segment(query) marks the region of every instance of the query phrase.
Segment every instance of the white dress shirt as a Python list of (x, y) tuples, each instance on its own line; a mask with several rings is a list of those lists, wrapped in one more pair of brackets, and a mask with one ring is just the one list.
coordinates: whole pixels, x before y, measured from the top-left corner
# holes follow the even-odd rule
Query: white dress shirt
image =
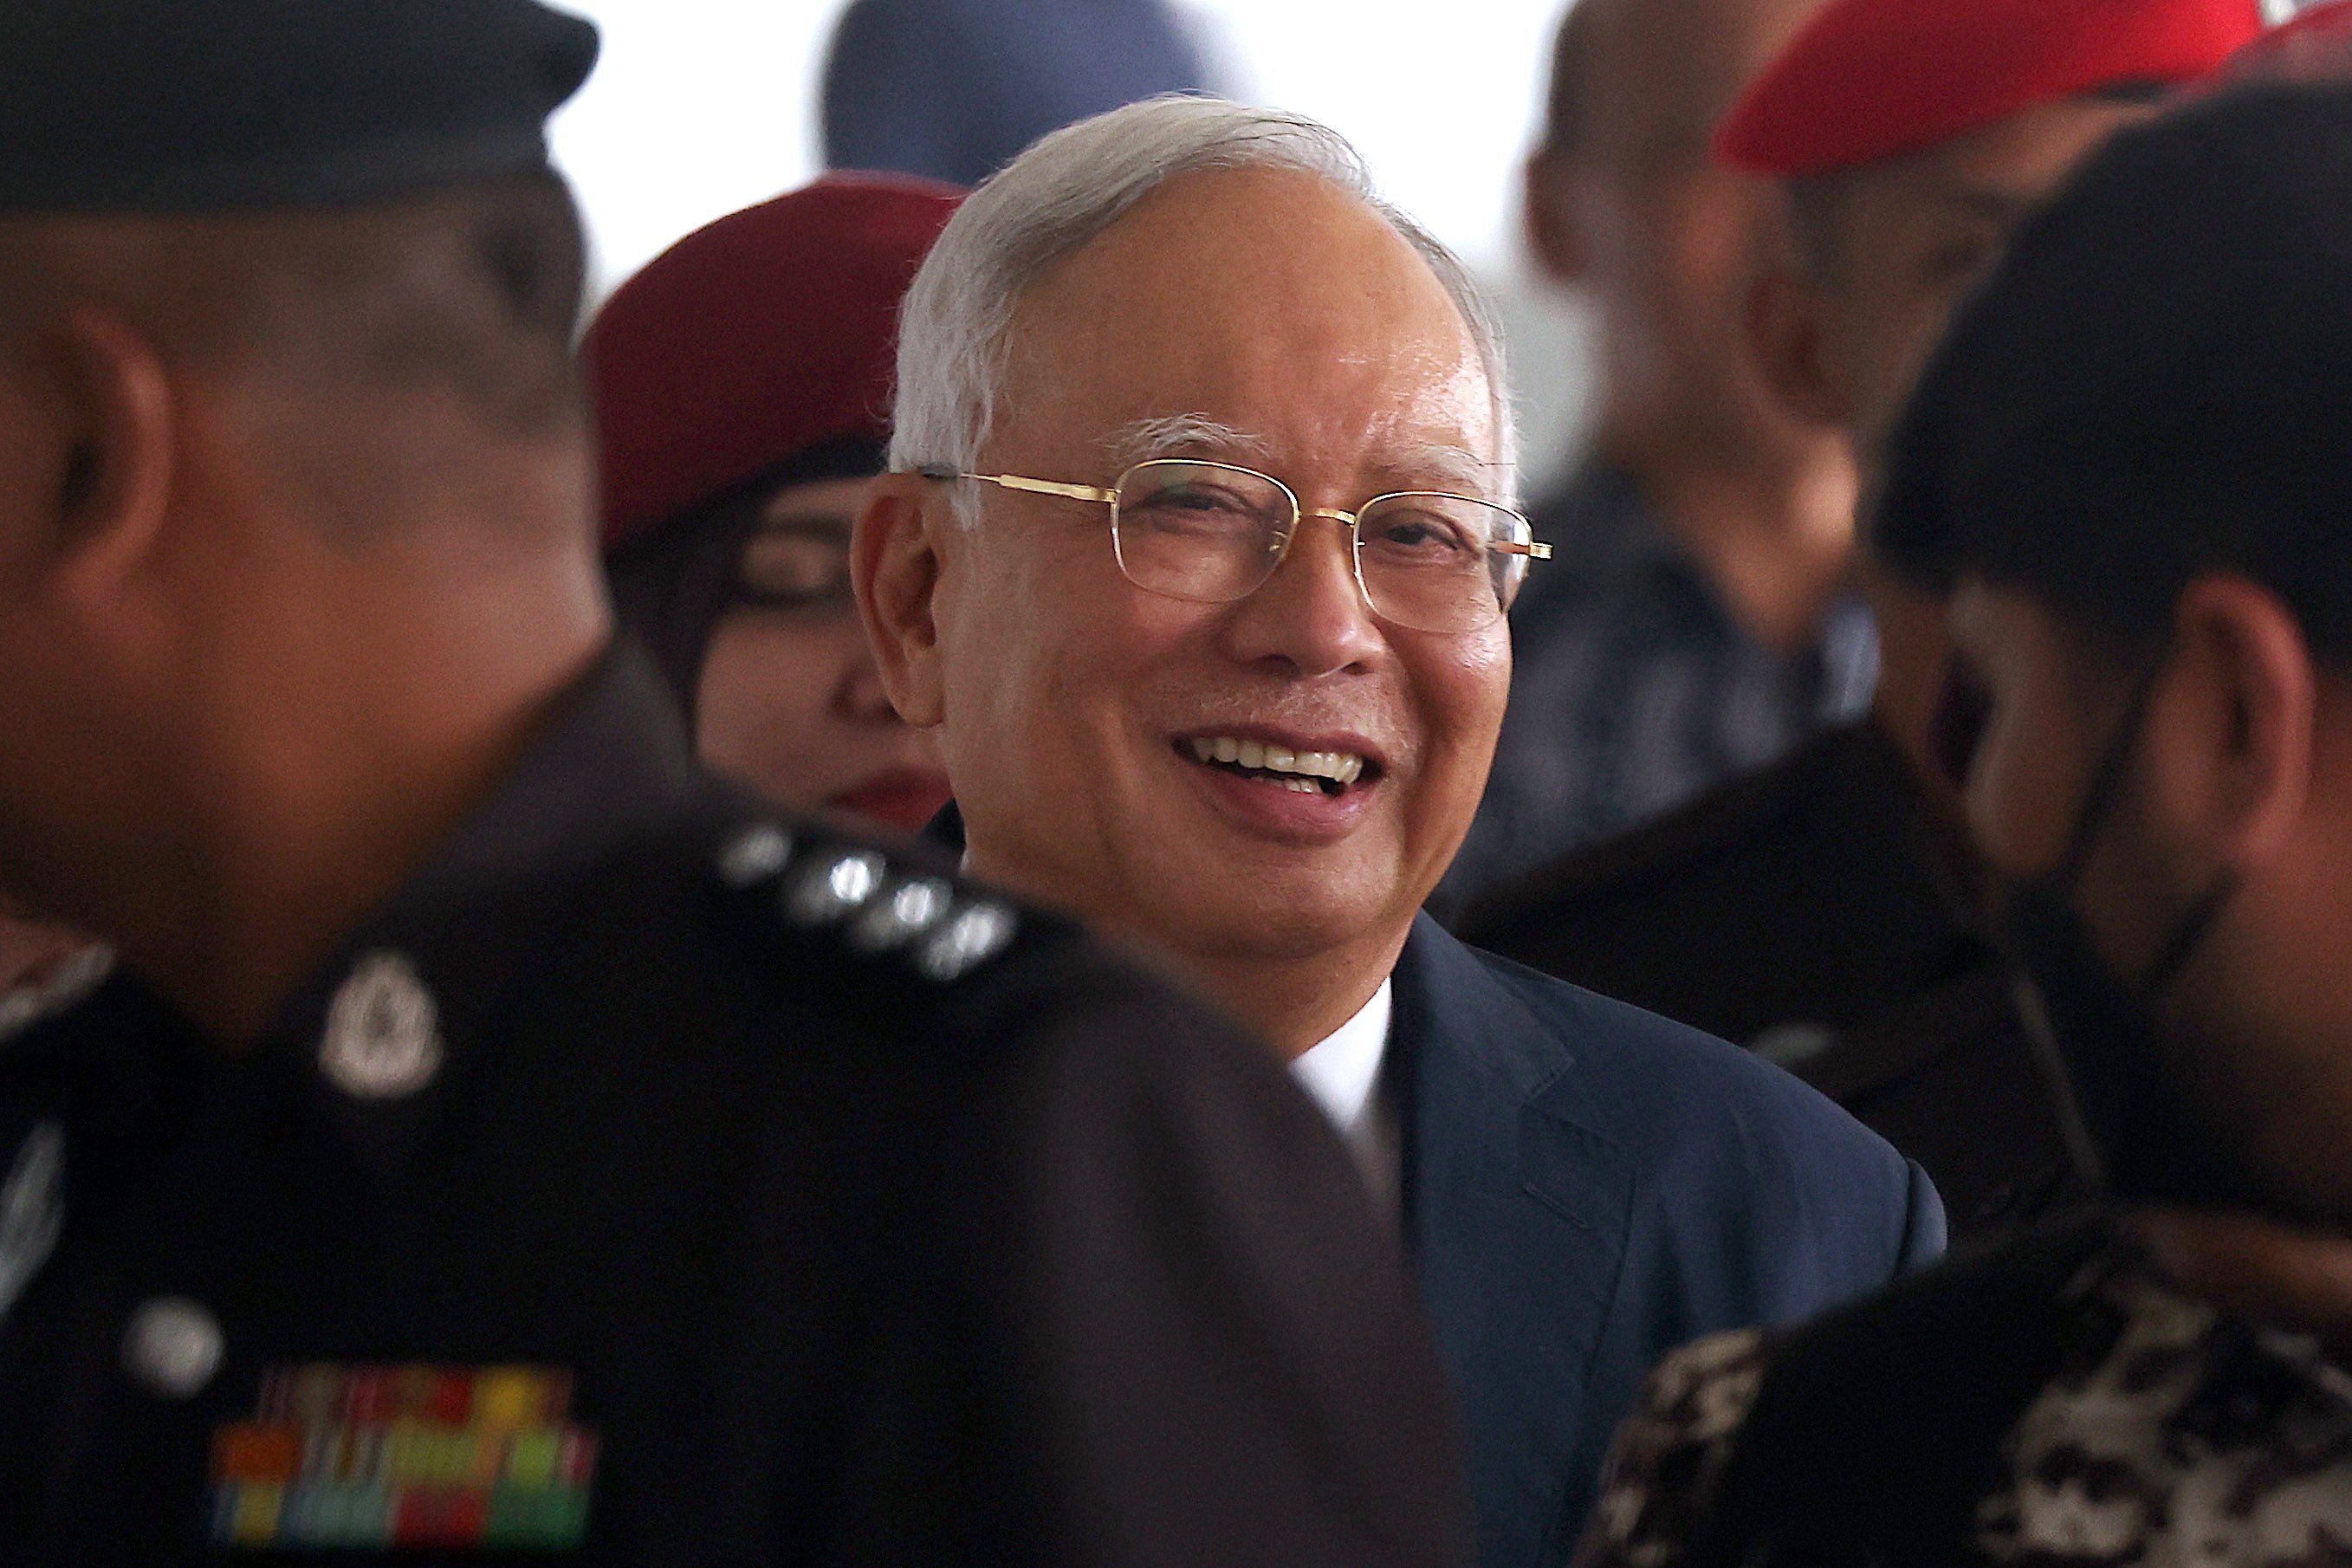
[(1292, 1068), (1298, 1081), (1324, 1110), (1348, 1145), (1378, 1204), (1384, 1213), (1397, 1214), (1401, 1178), (1400, 1148), (1392, 1106), (1382, 1089), (1381, 1070), (1387, 1048), (1392, 1008), (1392, 983), (1385, 978), (1364, 1007), (1325, 1039), (1293, 1060)]

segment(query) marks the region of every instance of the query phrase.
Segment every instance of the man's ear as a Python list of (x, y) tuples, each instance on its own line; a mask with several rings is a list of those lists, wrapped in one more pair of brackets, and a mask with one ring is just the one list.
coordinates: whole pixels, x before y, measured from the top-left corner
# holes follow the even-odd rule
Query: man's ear
[(2190, 582), (2175, 609), (2174, 674), (2148, 715), (2150, 750), (2158, 763), (2147, 772), (2147, 786), (2178, 827), (2207, 842), (2224, 863), (2244, 866), (2292, 851), (2312, 789), (2319, 689), (2316, 668), (2295, 616), (2275, 594), (2239, 575), (2210, 574)]
[(173, 479), (177, 410), (172, 380), (160, 356), (142, 336), (110, 312), (82, 307), (68, 313), (33, 341), (33, 360), (45, 371), (48, 393), (56, 401), (63, 457), (49, 502), (59, 578), (74, 595), (90, 603), (104, 602), (150, 560), (163, 530)]
[(884, 690), (901, 719), (915, 728), (931, 728), (943, 721), (944, 706), (934, 602), (941, 577), (941, 561), (932, 531), (954, 526), (944, 488), (918, 475), (886, 474), (871, 484), (854, 531), (851, 557), (853, 586)]
[(1853, 403), (1830, 367), (1823, 303), (1816, 284), (1803, 276), (1787, 258), (1774, 258), (1760, 268), (1749, 286), (1744, 312), (1749, 348), (1765, 385), (1786, 411), (1805, 423), (1823, 426), (1846, 425), (1853, 414)]
[(1571, 171), (1567, 154), (1549, 148), (1538, 150), (1528, 161), (1523, 173), (1523, 218), (1526, 238), (1541, 271), (1556, 282), (1570, 285), (1580, 283), (1587, 270), (1586, 251), (1575, 217)]

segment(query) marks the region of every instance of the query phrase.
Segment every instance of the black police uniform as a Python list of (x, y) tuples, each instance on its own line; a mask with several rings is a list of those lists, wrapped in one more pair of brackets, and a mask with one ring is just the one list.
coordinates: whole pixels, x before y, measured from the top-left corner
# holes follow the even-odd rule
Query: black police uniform
[(1945, 1199), (1956, 1243), (2032, 1219), (2079, 1196), (2047, 1081), (2018, 1023), (2007, 968), (1958, 914), (1942, 876), (1938, 828), (1899, 754), (1873, 721), (1824, 733), (1777, 765), (1723, 788), (1650, 827), (1580, 850), (1490, 895), (1463, 915), (1459, 931), (1473, 944), (1742, 1044), (1797, 1073), (1921, 1164)]
[(1444, 1563), (1462, 1521), (1435, 1359), (1350, 1163), (1271, 1056), (1097, 953), (1073, 930), (885, 852), (786, 821), (696, 771), (647, 663), (613, 654), (500, 795), (321, 967), (247, 1054), (226, 1058), (131, 978), (13, 1042), (0, 1058), (0, 1558), (17, 1563), (182, 1563), (248, 1548), (573, 1548), (588, 1562)]
[[(1093, 948), (1073, 930), (903, 858), (785, 820), (702, 774), (645, 658), (617, 651), (588, 676), (490, 804), (345, 941), (247, 1052), (224, 1054), (131, 976), (0, 1049), (0, 1563), (71, 1565), (528, 1551), (601, 1563), (1433, 1563), (1454, 1560), (1467, 1533), (1437, 1362), (1387, 1236), (1335, 1135), (1270, 1055)], [(527, 0), (19, 0), (0, 10), (0, 213), (211, 214), (387, 203), (548, 170), (542, 122), (593, 60), (593, 28)]]

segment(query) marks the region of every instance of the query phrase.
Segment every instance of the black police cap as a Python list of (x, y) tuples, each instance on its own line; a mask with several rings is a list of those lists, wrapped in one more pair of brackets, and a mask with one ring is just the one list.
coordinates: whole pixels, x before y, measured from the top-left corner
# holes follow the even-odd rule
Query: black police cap
[(544, 120), (583, 82), (598, 54), (594, 26), (528, 0), (0, 0), (0, 213), (179, 212), (369, 204), (548, 167)]

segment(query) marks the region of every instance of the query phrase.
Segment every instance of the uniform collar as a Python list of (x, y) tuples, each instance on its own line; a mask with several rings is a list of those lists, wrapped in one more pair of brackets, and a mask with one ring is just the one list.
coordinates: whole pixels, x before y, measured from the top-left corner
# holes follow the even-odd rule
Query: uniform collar
[(470, 1052), (506, 1035), (524, 976), (563, 926), (553, 915), (563, 889), (633, 841), (691, 813), (705, 786), (660, 678), (644, 652), (626, 641), (609, 648), (557, 703), (539, 739), (489, 798), (298, 988), (257, 1042), (254, 1058), (304, 1079), (367, 1163), (386, 1170), (409, 1153)]
[(642, 831), (677, 818), (698, 798), (702, 779), (667, 693), (647, 655), (633, 642), (621, 641), (609, 647), (558, 703), (541, 737), (498, 790), (383, 909), (378, 920), (396, 924), (414, 916), (433, 921), (445, 908), (519, 885), (576, 873)]
[[(586, 873), (638, 837), (696, 812), (706, 790), (658, 678), (642, 654), (625, 647), (607, 651), (558, 701), (539, 739), (490, 797), (295, 991), (249, 1051), (226, 1056), (164, 994), (120, 969), (86, 999), (59, 1008), (0, 1046), (8, 1083), (57, 1106), (71, 1146), (122, 1151), (152, 1148), (192, 1120), (307, 1117), (341, 1142), (358, 1168), (380, 1182), (397, 1181), (476, 1064), (511, 1035), (530, 993), (520, 983), (565, 928), (562, 901)], [(340, 1026), (345, 1040), (376, 1047), (333, 1058), (327, 1047)]]

